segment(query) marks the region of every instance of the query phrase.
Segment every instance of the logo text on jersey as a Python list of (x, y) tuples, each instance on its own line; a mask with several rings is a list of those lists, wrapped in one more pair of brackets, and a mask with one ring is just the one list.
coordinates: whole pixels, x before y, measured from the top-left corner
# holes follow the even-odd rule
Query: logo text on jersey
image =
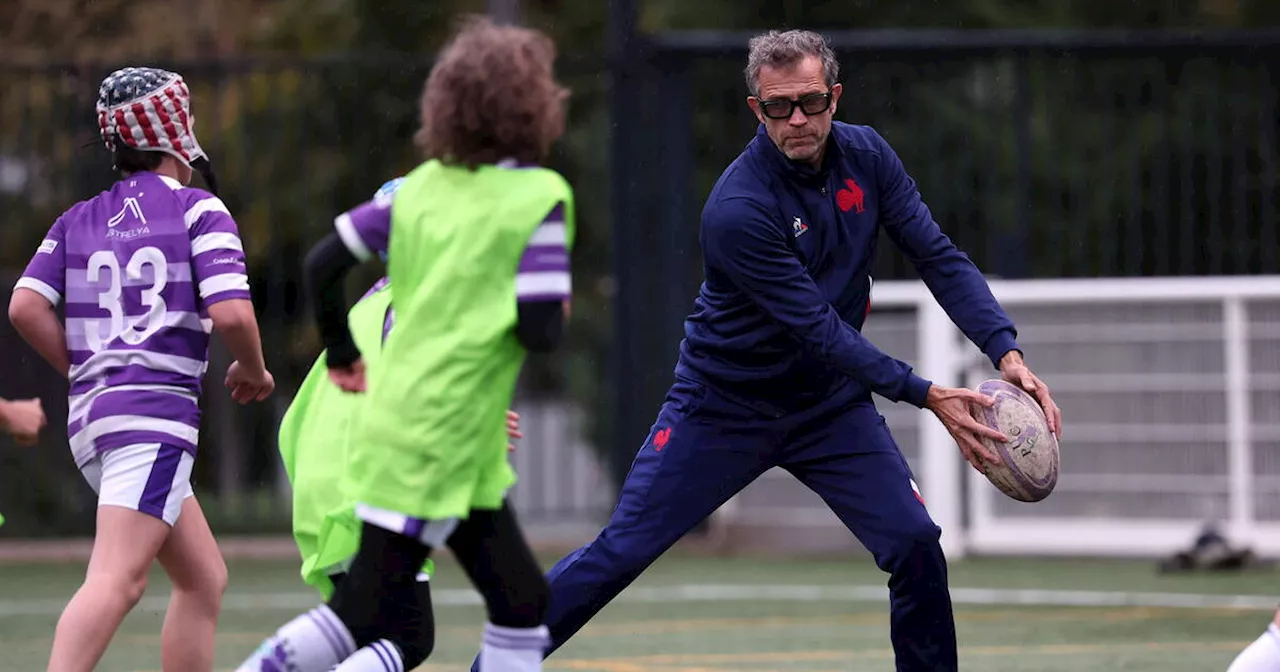
[(793, 231), (794, 237), (798, 237), (808, 231), (808, 226), (802, 222), (801, 217), (795, 217), (793, 223)]
[(37, 253), (44, 254), (52, 254), (58, 245), (58, 241), (50, 239), (44, 239), (38, 248)]
[[(133, 197), (126, 197), (120, 211), (107, 221), (108, 231), (106, 237), (110, 239), (127, 240), (145, 236), (151, 234), (145, 215), (137, 198)], [(137, 224), (131, 228), (115, 228), (129, 220), (130, 225)]]

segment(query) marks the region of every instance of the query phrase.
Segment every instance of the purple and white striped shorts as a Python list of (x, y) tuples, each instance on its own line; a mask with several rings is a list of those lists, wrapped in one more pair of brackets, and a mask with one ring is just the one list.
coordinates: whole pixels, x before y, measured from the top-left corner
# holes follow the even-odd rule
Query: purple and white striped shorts
[(179, 447), (158, 443), (146, 443), (127, 446), (107, 451), (92, 458), (81, 467), (82, 474), (97, 494), (99, 506), (110, 505), (123, 507), (156, 517), (173, 527), (178, 519), (184, 500), (193, 495), (190, 479), (194, 458), (189, 452)]

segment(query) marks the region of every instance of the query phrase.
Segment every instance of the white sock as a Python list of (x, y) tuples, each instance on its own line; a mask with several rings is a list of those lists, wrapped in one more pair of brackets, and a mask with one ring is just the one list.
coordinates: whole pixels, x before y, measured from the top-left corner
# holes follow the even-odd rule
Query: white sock
[(357, 651), (338, 666), (333, 668), (333, 672), (404, 672), (404, 664), (400, 650), (395, 644), (383, 638)]
[(345, 659), (355, 650), (354, 640), (341, 620), (324, 604), (297, 617), (280, 628), (275, 635), (265, 640), (258, 650), (238, 668), (236, 672), (326, 672)]
[(1226, 672), (1280, 672), (1280, 629), (1273, 622), (1262, 635), (1239, 654)]
[(541, 672), (543, 653), (551, 641), (546, 625), (535, 628), (512, 628), (497, 626), (490, 623), (485, 626), (479, 660), (479, 672)]

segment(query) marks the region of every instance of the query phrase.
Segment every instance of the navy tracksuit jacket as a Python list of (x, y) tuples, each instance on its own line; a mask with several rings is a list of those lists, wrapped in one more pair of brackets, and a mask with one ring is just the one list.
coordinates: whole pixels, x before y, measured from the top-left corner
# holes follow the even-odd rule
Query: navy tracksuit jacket
[(955, 631), (938, 528), (929, 517), (905, 461), (871, 399), (871, 393), (922, 407), (930, 383), (912, 372), (911, 367), (884, 354), (860, 334), (869, 298), (870, 272), (881, 228), (911, 261), (948, 315), (994, 362), (1016, 347), (1014, 326), (995, 300), (977, 268), (939, 229), (895, 153), (873, 128), (834, 122), (821, 172), (786, 159), (761, 128), (742, 154), (722, 173), (703, 210), (701, 233), (705, 279), (685, 329), (674, 384), (627, 477), (611, 520), (594, 541), (564, 558), (547, 574), (552, 590), (548, 618), (553, 652), (685, 533), (766, 470), (782, 466), (820, 495), (890, 576), (893, 644), (900, 672), (957, 670)]

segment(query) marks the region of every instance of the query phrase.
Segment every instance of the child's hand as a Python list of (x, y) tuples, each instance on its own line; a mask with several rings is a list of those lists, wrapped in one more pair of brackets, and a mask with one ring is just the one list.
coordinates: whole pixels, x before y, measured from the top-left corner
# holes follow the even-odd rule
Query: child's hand
[(342, 368), (329, 368), (328, 373), (330, 380), (346, 393), (362, 393), (366, 391), (366, 370), (362, 359), (357, 359), (352, 365)]
[(46, 417), (42, 409), (41, 400), (36, 398), (19, 401), (5, 401), (0, 412), (0, 426), (14, 436), (18, 445), (31, 446), (37, 442), (39, 432), (47, 423)]
[[(507, 415), (507, 420), (506, 429), (508, 437), (513, 440), (522, 439), (523, 435), (520, 430), (519, 421), (520, 418), (518, 413), (508, 410)], [(514, 443), (509, 443), (508, 448), (509, 452), (515, 451), (515, 447)]]

